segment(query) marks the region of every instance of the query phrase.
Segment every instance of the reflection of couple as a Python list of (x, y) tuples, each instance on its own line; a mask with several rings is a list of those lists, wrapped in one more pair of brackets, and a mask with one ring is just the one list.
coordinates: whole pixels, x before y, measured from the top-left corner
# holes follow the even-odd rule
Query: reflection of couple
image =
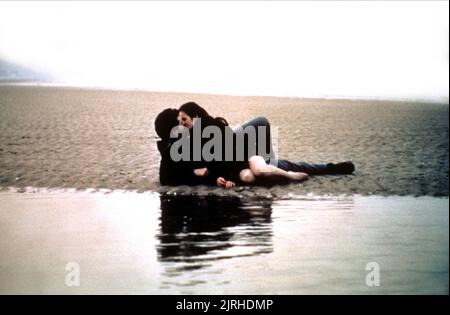
[[(258, 155), (245, 154), (243, 160), (239, 159), (234, 156), (232, 160), (226, 159), (222, 156), (218, 159), (192, 158), (195, 153), (193, 143), (198, 140), (201, 145), (200, 151), (204, 153), (205, 139), (195, 139), (195, 137), (202, 135), (207, 128), (215, 127), (220, 130), (223, 137), (230, 129), (226, 120), (220, 117), (214, 118), (196, 103), (190, 102), (183, 105), (178, 109), (166, 109), (159, 114), (155, 121), (155, 131), (161, 139), (157, 144), (161, 155), (160, 172), (160, 181), (162, 185), (194, 185), (203, 184), (216, 185), (228, 188), (238, 185), (252, 185), (285, 183), (291, 181), (302, 181), (307, 179), (309, 175), (344, 174), (351, 174), (354, 170), (354, 164), (349, 161), (340, 163), (314, 164), (302, 162), (295, 163), (285, 160), (279, 160), (275, 158), (271, 144), (270, 125), (266, 118), (260, 117), (251, 120), (240, 127), (232, 131), (234, 139), (242, 136), (247, 137), (245, 131), (250, 127), (260, 130), (264, 130), (263, 139), (265, 147), (265, 154), (261, 154), (258, 149)], [(188, 159), (177, 160), (173, 158), (175, 144), (180, 138), (180, 134), (175, 135), (174, 131), (177, 126), (189, 131), (188, 136), (190, 147)], [(235, 153), (241, 149), (247, 152), (256, 152), (255, 147), (262, 144), (260, 140), (239, 143), (246, 148), (236, 147)], [(195, 126), (200, 126), (200, 133), (193, 132)], [(228, 142), (223, 138), (219, 143), (223, 145)]]
[[(254, 202), (250, 199), (226, 196), (194, 196), (188, 195), (172, 196), (164, 194), (160, 196), (161, 202), (161, 216), (157, 238), (161, 243), (157, 246), (158, 258), (162, 261), (185, 262), (179, 266), (178, 272), (183, 269), (190, 270), (195, 266), (199, 268), (206, 265), (212, 260), (228, 257), (236, 257), (242, 255), (254, 255), (272, 252), (271, 227), (272, 221), (271, 217), (272, 209), (270, 200)], [(234, 251), (227, 252), (230, 248)], [(239, 238), (239, 242), (234, 241)]]

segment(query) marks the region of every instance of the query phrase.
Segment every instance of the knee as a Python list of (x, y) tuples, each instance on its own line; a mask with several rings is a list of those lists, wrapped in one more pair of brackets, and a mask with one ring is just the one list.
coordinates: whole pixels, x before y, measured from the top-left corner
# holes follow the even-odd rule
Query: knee
[(255, 177), (250, 169), (245, 169), (241, 171), (239, 175), (240, 179), (243, 183), (253, 183), (255, 181)]
[(263, 169), (266, 164), (264, 160), (261, 156), (252, 156), (249, 160), (249, 166), (251, 171), (253, 175), (257, 177), (264, 176), (265, 174)]

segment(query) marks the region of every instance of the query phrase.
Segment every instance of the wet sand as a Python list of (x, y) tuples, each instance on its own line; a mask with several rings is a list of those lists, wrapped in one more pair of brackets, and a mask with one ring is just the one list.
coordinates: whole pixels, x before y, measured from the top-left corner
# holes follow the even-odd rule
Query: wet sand
[[(362, 196), (306, 197), (288, 200), (216, 198), (199, 198), (160, 195), (153, 193), (114, 192), (110, 194), (56, 190), (44, 192), (18, 194), (14, 192), (0, 193), (2, 204), (0, 214), (0, 293), (76, 294), (87, 293), (212, 294), (448, 294), (449, 235), (448, 198), (422, 197), (366, 197)], [(368, 274), (366, 267), (368, 263), (377, 263), (380, 271), (380, 286), (368, 286), (365, 281)], [(66, 279), (72, 269), (65, 270), (68, 263), (76, 263), (79, 268), (79, 286), (66, 286)]]
[[(153, 119), (165, 107), (177, 107), (188, 101), (196, 101), (214, 115), (227, 117), (231, 125), (236, 126), (256, 116), (266, 116), (274, 128), (278, 127), (278, 157), (295, 161), (324, 162), (351, 160), (357, 165), (353, 176), (331, 176), (317, 177), (304, 183), (269, 189), (244, 188), (244, 193), (281, 197), (311, 193), (322, 195), (335, 194), (417, 195), (448, 196), (448, 104), (435, 104), (406, 102), (258, 97), (243, 97), (128, 91), (116, 91), (47, 87), (0, 86), (0, 187), (42, 187), (88, 189), (122, 189), (142, 191), (167, 191), (158, 184), (159, 153), (156, 148), (156, 135), (153, 129)], [(224, 190), (182, 187), (176, 189), (180, 193), (211, 193), (224, 194)]]

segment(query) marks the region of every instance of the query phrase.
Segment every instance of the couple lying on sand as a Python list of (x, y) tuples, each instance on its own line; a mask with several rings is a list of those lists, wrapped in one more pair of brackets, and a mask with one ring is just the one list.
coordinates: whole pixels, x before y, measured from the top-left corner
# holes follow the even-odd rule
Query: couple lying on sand
[(161, 185), (214, 185), (229, 188), (239, 185), (270, 185), (307, 180), (309, 175), (350, 174), (355, 170), (352, 162), (317, 164), (276, 159), (273, 151), (269, 120), (263, 117), (258, 117), (233, 130), (228, 125), (227, 121), (221, 117), (215, 118), (208, 114), (206, 110), (194, 102), (190, 102), (183, 105), (178, 109), (166, 109), (159, 114), (155, 121), (155, 131), (161, 139), (157, 143), (161, 156), (159, 177)]

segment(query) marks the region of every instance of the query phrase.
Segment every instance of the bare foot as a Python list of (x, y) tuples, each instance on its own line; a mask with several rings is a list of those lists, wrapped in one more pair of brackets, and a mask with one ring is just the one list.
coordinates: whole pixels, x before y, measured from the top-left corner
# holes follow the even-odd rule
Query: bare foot
[(308, 179), (308, 174), (302, 172), (298, 172), (288, 171), (287, 173), (289, 174), (289, 178), (294, 181), (303, 181), (307, 179)]

